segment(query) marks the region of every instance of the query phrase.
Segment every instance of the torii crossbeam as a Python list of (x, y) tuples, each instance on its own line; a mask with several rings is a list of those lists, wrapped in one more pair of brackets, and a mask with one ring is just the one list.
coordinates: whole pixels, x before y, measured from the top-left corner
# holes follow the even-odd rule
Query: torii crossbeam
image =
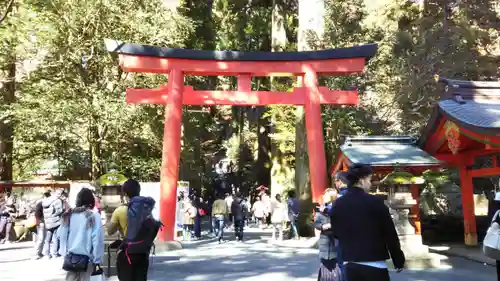
[[(176, 193), (178, 177), (181, 134), (182, 105), (213, 105), (258, 106), (274, 104), (291, 104), (305, 107), (306, 125), (312, 195), (315, 202), (319, 200), (323, 191), (328, 185), (321, 112), (321, 104), (340, 105), (354, 105), (358, 103), (357, 91), (338, 91), (318, 86), (318, 76), (334, 76), (361, 73), (367, 60), (374, 56), (377, 46), (372, 44), (348, 48), (301, 52), (255, 52), (211, 51), (176, 49), (124, 43), (106, 39), (107, 50), (118, 55), (120, 65), (124, 71), (168, 74), (168, 85), (161, 86), (157, 89), (127, 89), (127, 103), (136, 104), (166, 104), (161, 174), (160, 217), (165, 226), (159, 237), (161, 241), (174, 241), (176, 202)], [(192, 87), (183, 85), (185, 75), (215, 76), (213, 75), (238, 76), (238, 87), (236, 91), (195, 91)], [(302, 85), (291, 92), (263, 91), (251, 91), (251, 76), (295, 76), (302, 77)]]

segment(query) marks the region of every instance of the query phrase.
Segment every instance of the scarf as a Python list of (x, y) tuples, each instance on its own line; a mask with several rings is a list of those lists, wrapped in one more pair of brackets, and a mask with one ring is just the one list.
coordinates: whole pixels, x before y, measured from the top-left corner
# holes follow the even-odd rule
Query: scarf
[(70, 209), (67, 211), (62, 215), (63, 219), (63, 224), (68, 225), (69, 225), (69, 221), (72, 214), (80, 213), (84, 213), (84, 214), (87, 219), (87, 225), (88, 229), (93, 227), (95, 223), (95, 219), (92, 211), (87, 208), (88, 207), (82, 206), (82, 207), (78, 207)]

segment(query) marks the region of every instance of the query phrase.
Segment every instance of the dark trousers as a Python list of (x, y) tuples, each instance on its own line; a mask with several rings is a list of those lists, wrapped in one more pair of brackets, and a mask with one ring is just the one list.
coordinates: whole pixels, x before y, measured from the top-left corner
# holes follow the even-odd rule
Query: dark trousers
[(56, 227), (51, 229), (47, 229), (45, 235), (45, 239), (43, 247), (43, 255), (46, 256), (51, 256), (53, 257), (58, 256), (59, 244), (59, 243), (57, 235), (57, 231), (59, 227)]
[(201, 216), (197, 215), (196, 216), (194, 220), (194, 234), (196, 238), (201, 238)]
[(10, 241), (10, 234), (12, 229), (13, 223), (10, 217), (4, 216), (0, 216), (0, 236), (1, 240), (8, 241)]
[[(122, 251), (118, 254), (116, 263), (117, 269), (117, 273), (119, 281), (147, 281), (148, 270), (149, 266), (149, 254), (129, 254), (127, 259), (126, 251)], [(128, 262), (130, 258), (130, 263)]]
[(500, 261), (496, 261), (496, 268), (497, 276), (497, 280), (500, 281)]
[(236, 238), (240, 241), (243, 240), (243, 235), (244, 223), (244, 219), (235, 219), (234, 222), (234, 229)]
[(354, 263), (347, 263), (345, 266), (345, 274), (348, 278), (349, 281), (389, 281), (390, 279), (388, 270)]

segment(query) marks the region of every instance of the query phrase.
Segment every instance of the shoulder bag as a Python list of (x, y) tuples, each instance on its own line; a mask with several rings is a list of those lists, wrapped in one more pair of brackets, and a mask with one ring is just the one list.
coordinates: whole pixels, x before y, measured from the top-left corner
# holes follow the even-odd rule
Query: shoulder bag
[(495, 222), (500, 214), (500, 209), (494, 215), (490, 226), (487, 231), (486, 235), (483, 241), (483, 253), (488, 257), (496, 260), (500, 260), (500, 226), (498, 222)]
[(66, 242), (66, 253), (64, 257), (63, 266), (63, 270), (71, 272), (86, 272), (88, 268), (90, 260), (89, 256), (79, 254), (75, 254), (71, 252), (68, 251), (69, 245), (70, 226), (71, 214), (68, 220), (68, 232)]

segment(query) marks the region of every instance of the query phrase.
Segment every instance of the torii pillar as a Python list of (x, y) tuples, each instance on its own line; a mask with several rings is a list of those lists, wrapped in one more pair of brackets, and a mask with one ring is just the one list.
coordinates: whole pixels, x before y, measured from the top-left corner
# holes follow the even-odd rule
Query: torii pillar
[[(313, 201), (318, 202), (328, 185), (321, 112), (321, 104), (342, 105), (354, 105), (358, 103), (357, 91), (353, 90), (348, 91), (330, 90), (326, 87), (318, 87), (318, 75), (345, 75), (363, 72), (366, 60), (375, 54), (377, 46), (373, 44), (348, 48), (303, 52), (254, 52), (208, 51), (180, 49), (173, 49), (143, 45), (123, 43), (106, 39), (106, 45), (109, 52), (118, 54), (120, 65), (124, 71), (169, 74), (168, 85), (153, 89), (127, 89), (127, 104), (166, 104), (161, 174), (160, 219), (166, 226), (158, 237), (162, 241), (174, 241), (177, 185), (178, 179), (181, 135), (182, 105), (197, 105), (201, 106), (222, 105), (245, 106), (262, 106), (274, 104), (291, 104), (305, 107), (306, 124), (310, 171)], [(208, 76), (221, 75), (238, 77), (238, 91), (195, 91), (192, 87), (184, 85), (184, 75), (197, 75)], [(289, 92), (265, 91), (251, 91), (251, 76), (304, 76), (304, 85)]]

